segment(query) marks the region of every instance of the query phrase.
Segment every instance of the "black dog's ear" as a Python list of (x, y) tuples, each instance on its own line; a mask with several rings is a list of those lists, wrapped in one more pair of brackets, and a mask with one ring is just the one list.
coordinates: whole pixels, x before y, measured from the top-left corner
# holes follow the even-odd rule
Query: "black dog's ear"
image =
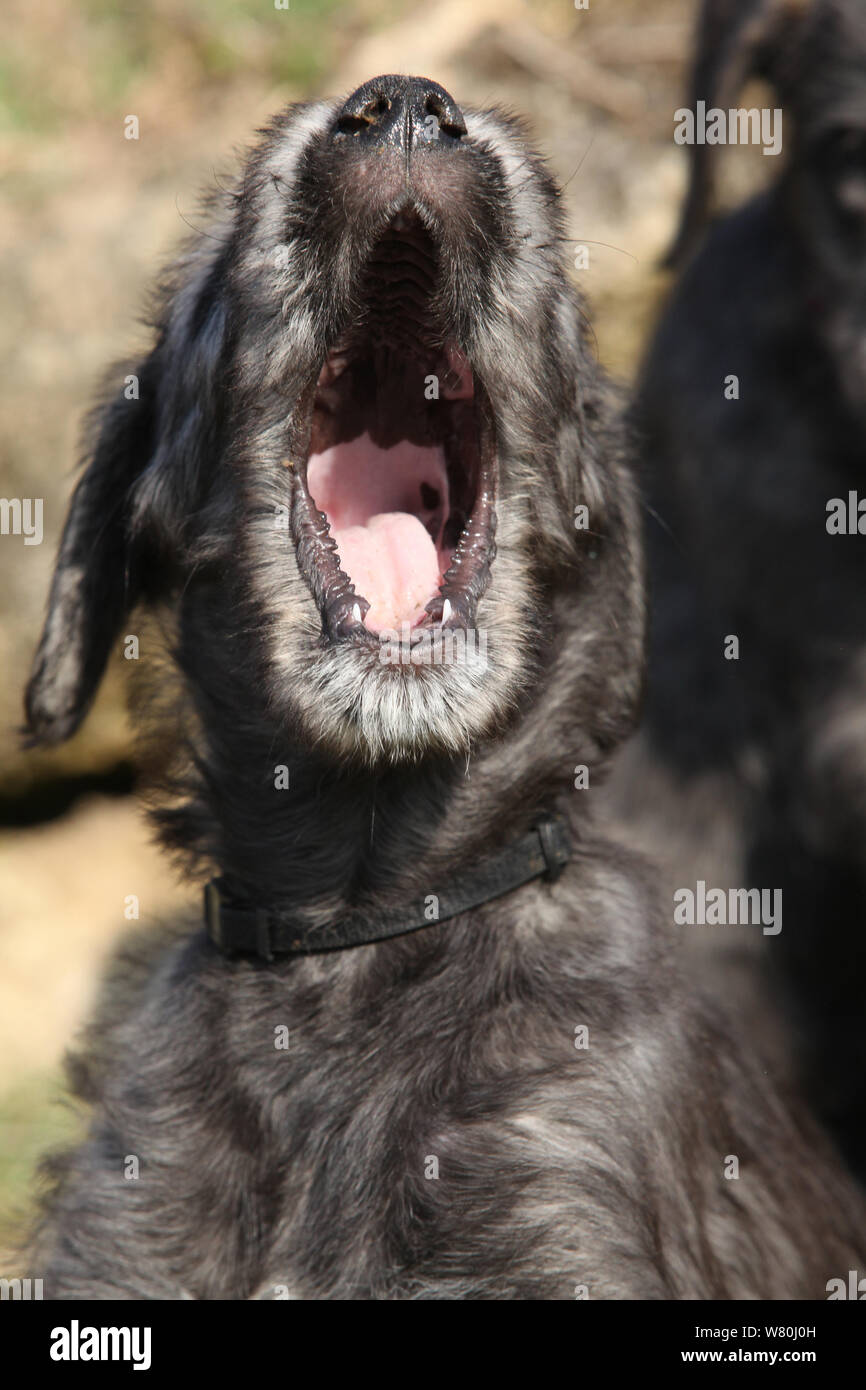
[(55, 743), (69, 737), (78, 727), (92, 702), (123, 620), (137, 602), (158, 591), (160, 575), (175, 546), (182, 543), (185, 521), (197, 503), (204, 464), (215, 444), (214, 433), (226, 335), (220, 259), (210, 249), (187, 257), (169, 294), (154, 349), (135, 373), (114, 375), (115, 390), (93, 416), (93, 443), (87, 452), (88, 465), (73, 494), (54, 573), (45, 623), (25, 697), (26, 727), (32, 743)]
[[(755, 76), (772, 76), (777, 46), (787, 47), (796, 31), (797, 23), (811, 7), (813, 0), (703, 0), (698, 19), (689, 100), (691, 110), (696, 111), (698, 101), (704, 101), (708, 110), (713, 107), (729, 108), (749, 78)], [(715, 151), (709, 145), (694, 143), (689, 150), (689, 183), (675, 238), (663, 261), (665, 268), (677, 268), (693, 252), (711, 213), (714, 193), (712, 162)]]

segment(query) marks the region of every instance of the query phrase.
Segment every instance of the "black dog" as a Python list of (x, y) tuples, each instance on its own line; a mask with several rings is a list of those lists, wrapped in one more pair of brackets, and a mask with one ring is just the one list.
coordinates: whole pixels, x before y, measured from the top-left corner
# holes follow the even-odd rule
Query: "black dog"
[(42, 1231), (42, 1273), (48, 1297), (665, 1298), (826, 1296), (827, 1281), (856, 1266), (866, 1239), (864, 1211), (804, 1121), (794, 1118), (726, 1030), (681, 984), (642, 863), (594, 836), (576, 764), (595, 782), (632, 723), (641, 682), (643, 609), (636, 511), (607, 388), (591, 353), (582, 309), (567, 279), (555, 185), (514, 121), (492, 112), (465, 112), (434, 82), (393, 76), (370, 81), (346, 101), (292, 108), (265, 132), (239, 187), (170, 283), (152, 354), (137, 368), (139, 400), (116, 394), (103, 409), (90, 464), (74, 496), (27, 705), (36, 738), (66, 738), (81, 719), (132, 604), (159, 605), (182, 677), (174, 704), (152, 691), (183, 733), (161, 821), (167, 844), (222, 873), (207, 891), (207, 928), (184, 933), (151, 967), (133, 966), (79, 1069), (78, 1087), (97, 1103), (90, 1140), (68, 1160)]
[[(866, 590), (866, 515), (856, 514), (866, 448), (866, 10), (858, 0), (724, 4), (705, 5), (692, 96), (724, 108), (753, 69), (770, 81), (784, 113), (784, 154), (771, 189), (714, 225), (664, 312), (643, 371), (637, 412), (647, 474), (650, 560), (654, 597), (647, 723), (654, 757), (671, 772), (679, 801), (702, 826), (703, 846), (692, 854), (694, 872), (709, 881), (775, 885), (784, 891), (785, 927), (768, 952), (776, 984), (783, 982), (814, 1096), (856, 1166), (866, 1176), (866, 629), (860, 598)], [(691, 187), (675, 252), (694, 246), (712, 197), (712, 147), (694, 146)], [(739, 637), (739, 659), (725, 660), (726, 638)], [(656, 824), (663, 820), (657, 795), (649, 811)]]

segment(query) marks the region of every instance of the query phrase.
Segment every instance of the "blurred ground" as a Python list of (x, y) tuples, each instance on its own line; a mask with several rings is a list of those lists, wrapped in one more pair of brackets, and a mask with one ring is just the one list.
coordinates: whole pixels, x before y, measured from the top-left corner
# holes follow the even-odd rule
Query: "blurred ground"
[[(44, 498), (45, 542), (25, 548), (21, 537), (0, 537), (0, 949), (0, 1249), (22, 1228), (36, 1153), (71, 1133), (79, 1121), (59, 1104), (59, 1058), (89, 1008), (101, 960), (124, 926), (124, 898), (136, 892), (146, 915), (169, 911), (190, 896), (151, 847), (134, 798), (100, 792), (110, 781), (123, 790), (129, 746), (118, 671), (113, 672), (86, 727), (64, 750), (38, 755), (22, 751), (17, 734), (21, 692), (38, 628), (68, 494), (82, 412), (105, 365), (136, 344), (135, 320), (156, 267), (196, 220), (197, 192), (232, 167), (232, 152), (287, 99), (347, 90), (380, 71), (409, 71), (430, 75), (471, 104), (502, 103), (525, 113), (563, 184), (571, 234), (589, 247), (590, 268), (576, 276), (590, 295), (602, 361), (626, 377), (634, 365), (663, 283), (654, 266), (671, 232), (684, 176), (682, 155), (672, 142), (673, 111), (682, 99), (692, 0), (592, 0), (588, 11), (577, 11), (570, 0), (423, 0), (292, 0), (287, 11), (263, 0), (42, 1), (6, 0), (0, 75), (0, 173), (3, 183), (0, 273), (4, 310), (0, 324), (0, 494)], [(123, 121), (131, 113), (140, 119), (140, 140), (123, 139)]]

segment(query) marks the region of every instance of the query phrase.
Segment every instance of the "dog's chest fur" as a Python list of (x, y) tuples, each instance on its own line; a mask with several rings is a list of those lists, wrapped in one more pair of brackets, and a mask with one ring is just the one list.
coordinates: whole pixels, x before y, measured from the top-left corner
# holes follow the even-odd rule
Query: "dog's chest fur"
[[(224, 960), (199, 934), (170, 950), (143, 986), (132, 1016), (103, 1037), (102, 1117), (57, 1211), (66, 1230), (67, 1251), (54, 1255), (54, 1291), (74, 1298), (82, 1253), (112, 1237), (118, 1257), (112, 1274), (98, 1273), (105, 1296), (224, 1298), (549, 1298), (817, 1296), (831, 1272), (802, 1230), (813, 1219), (804, 1200), (795, 1236), (789, 1235), (791, 1204), (805, 1198), (782, 1179), (781, 1154), (804, 1142), (722, 1031), (705, 1020), (699, 1027), (672, 974), (665, 997), (652, 983), (666, 966), (667, 944), (652, 945), (630, 864), (598, 845), (554, 886), (536, 884), (474, 915), (391, 944), (271, 966)], [(735, 1110), (725, 1101), (707, 1125), (705, 1084), (724, 1092), (734, 1073), (742, 1099)], [(762, 1145), (744, 1147), (744, 1119), (758, 1108), (767, 1120)], [(744, 1167), (738, 1184), (725, 1180), (725, 1159), (734, 1151)], [(130, 1155), (139, 1159), (136, 1179), (124, 1176)], [(760, 1209), (761, 1239), (748, 1232)]]

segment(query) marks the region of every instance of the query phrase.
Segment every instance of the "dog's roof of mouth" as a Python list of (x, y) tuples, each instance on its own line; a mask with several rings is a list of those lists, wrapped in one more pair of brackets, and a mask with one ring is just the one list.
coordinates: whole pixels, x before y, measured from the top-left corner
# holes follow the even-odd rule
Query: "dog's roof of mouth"
[[(453, 508), (444, 441), (419, 442), (406, 437), (386, 446), (372, 436), (372, 422), (358, 434), (309, 454), (306, 485), (317, 508), (327, 516), (343, 569), (369, 606), (363, 620), (371, 633), (424, 622), (427, 605), (438, 590), (451, 563), (454, 547), (445, 530)], [(451, 346), (428, 378), (435, 381), (445, 400), (471, 400), (474, 394), (473, 375), (463, 354)], [(326, 362), (319, 382), (332, 380), (333, 367)], [(416, 374), (416, 392), (421, 390), (420, 374)]]

